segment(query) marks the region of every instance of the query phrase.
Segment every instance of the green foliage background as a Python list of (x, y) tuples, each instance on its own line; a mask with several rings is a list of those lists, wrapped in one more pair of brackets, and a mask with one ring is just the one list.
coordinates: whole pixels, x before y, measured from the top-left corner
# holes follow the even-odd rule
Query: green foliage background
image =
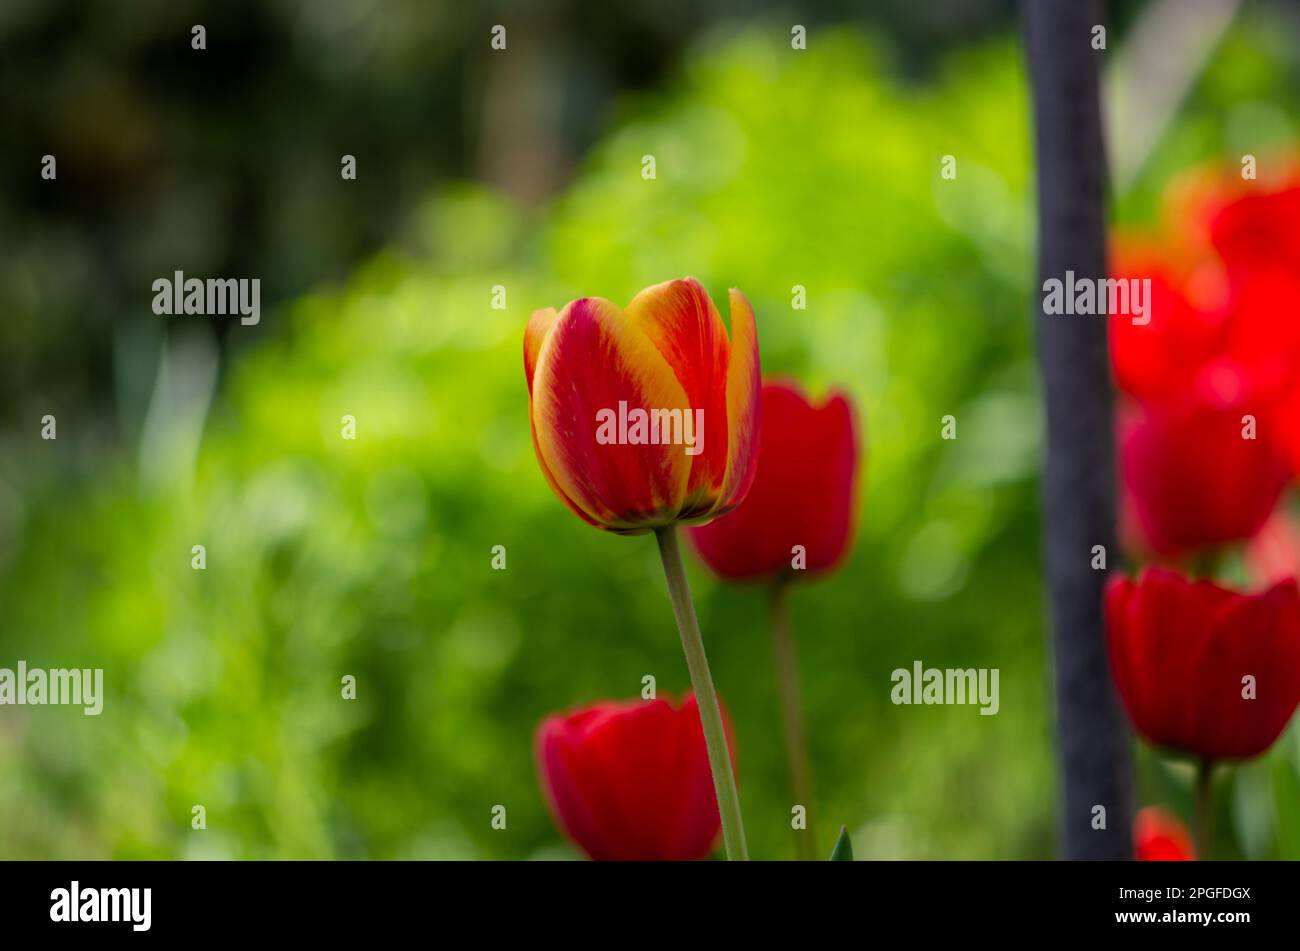
[[(0, 709), (0, 857), (523, 858), (573, 855), (546, 814), (532, 759), (532, 730), (543, 715), (601, 698), (634, 697), (647, 673), (676, 695), (689, 684), (652, 539), (610, 536), (582, 525), (551, 495), (532, 457), (520, 349), (530, 311), (588, 294), (625, 302), (644, 285), (692, 273), (718, 298), (738, 285), (756, 306), (764, 370), (851, 391), (866, 422), (865, 491), (855, 551), (838, 575), (799, 588), (793, 602), (816, 779), (822, 851), (847, 823), (859, 858), (1033, 858), (1053, 856), (1058, 813), (1038, 527), (1039, 412), (1030, 336), (1033, 216), (1023, 61), (1012, 39), (955, 56), (936, 82), (910, 86), (893, 77), (888, 53), (851, 31), (819, 35), (806, 53), (792, 54), (779, 28), (704, 39), (670, 89), (628, 102), (561, 198), (537, 213), (469, 184), (442, 191), (416, 214), (415, 248), (378, 254), (341, 287), (326, 287), (263, 319), (270, 332), (255, 346), (231, 351), (210, 394), (204, 328), (177, 337), (159, 366), (140, 443), (89, 463), (63, 414), (57, 442), (7, 447), (0, 458), (0, 664), (104, 667), (108, 695), (100, 718), (59, 707)], [(692, 565), (692, 581), (717, 683), (734, 721), (748, 834), (755, 857), (792, 856), (789, 812), (762, 592), (723, 587)], [(1283, 141), (1295, 132), (1295, 115), (1278, 106), (1294, 57), (1251, 21), (1237, 27), (1121, 214), (1149, 220), (1167, 173), (1236, 149), (1245, 122)], [(1238, 773), (1222, 801), (1226, 848), (1256, 857), (1300, 857), (1300, 745), (1295, 728), (1266, 761)], [(891, 705), (890, 672), (919, 658), (929, 666), (1000, 667), (1001, 711)], [(1186, 811), (1187, 773), (1143, 752), (1143, 798)], [(957, 180), (940, 179), (939, 157), (957, 155)], [(340, 677), (357, 676), (358, 700), (340, 700)], [(943, 415), (958, 417), (958, 440), (939, 440)], [(490, 829), (493, 805), (508, 807), (508, 830)], [(508, 570), (490, 570), (492, 546), (507, 547)], [(340, 439), (342, 415), (357, 417), (357, 441)], [(207, 830), (190, 829), (192, 805), (206, 806)], [(644, 153), (656, 155), (658, 179), (641, 180)], [(790, 308), (794, 284), (807, 287), (807, 311)], [(190, 569), (194, 544), (206, 545), (207, 570)], [(490, 309), (495, 284), (507, 287), (507, 309)]]

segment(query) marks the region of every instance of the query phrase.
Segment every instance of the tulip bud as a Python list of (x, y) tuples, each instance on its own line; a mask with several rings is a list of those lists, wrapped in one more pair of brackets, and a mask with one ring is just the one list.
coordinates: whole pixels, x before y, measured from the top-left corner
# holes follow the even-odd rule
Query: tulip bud
[(853, 536), (859, 467), (858, 429), (853, 407), (843, 392), (833, 392), (821, 406), (813, 406), (796, 386), (780, 381), (764, 383), (762, 394), (762, 426), (757, 473), (747, 498), (731, 513), (687, 532), (698, 554), (718, 575), (733, 581), (771, 580), (784, 575), (814, 574), (832, 569), (845, 556)]
[(1135, 727), (1150, 743), (1189, 754), (1203, 761), (1250, 758), (1264, 752), (1279, 737), (1300, 701), (1300, 590), (1291, 579), (1258, 594), (1240, 594), (1206, 581), (1192, 582), (1170, 569), (1147, 568), (1135, 582), (1125, 577), (1114, 577), (1107, 586), (1105, 610), (1110, 662), (1117, 690)]
[(524, 357), (534, 446), (540, 467), (554, 491), (578, 516), (594, 526), (623, 534), (638, 534), (679, 521), (698, 521), (721, 515), (743, 500), (754, 476), (759, 418), (759, 358), (754, 314), (741, 292), (731, 290), (731, 337), (702, 285), (689, 278), (652, 286), (638, 294), (624, 310), (600, 298), (578, 298), (558, 312), (551, 308), (534, 313), (525, 332)]
[(1119, 458), (1124, 494), (1123, 506), (1139, 536), (1156, 553), (1172, 556), (1250, 538), (1266, 523), (1289, 479), (1288, 467), (1265, 434), (1252, 440), (1242, 406), (1215, 408), (1189, 402), (1181, 405), (1132, 407), (1120, 417)]
[(696, 860), (708, 857), (720, 833), (720, 817), (695, 695), (689, 695), (678, 708), (663, 698), (651, 701), (603, 702), (544, 720), (537, 731), (536, 748), (540, 778), (552, 812), (565, 833), (594, 860)]

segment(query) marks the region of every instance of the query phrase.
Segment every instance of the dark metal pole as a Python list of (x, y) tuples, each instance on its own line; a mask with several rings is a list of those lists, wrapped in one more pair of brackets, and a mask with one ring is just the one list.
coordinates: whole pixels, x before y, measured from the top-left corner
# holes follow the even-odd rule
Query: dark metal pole
[[(1062, 766), (1064, 855), (1071, 859), (1123, 859), (1132, 857), (1130, 737), (1111, 680), (1104, 639), (1102, 601), (1106, 571), (1093, 568), (1093, 546), (1104, 545), (1108, 562), (1117, 557), (1115, 522), (1114, 431), (1105, 316), (1048, 315), (1042, 311), (1042, 281), (1074, 271), (1076, 280), (1105, 278), (1104, 154), (1100, 110), (1099, 71), (1106, 51), (1093, 48), (1093, 28), (1103, 23), (1098, 0), (1024, 0), (1025, 32), (1035, 120), (1038, 185), (1039, 282), (1036, 292), (1038, 358), (1046, 406), (1045, 553), (1054, 640), (1057, 725)], [(1098, 826), (1097, 806), (1104, 807), (1104, 830)]]

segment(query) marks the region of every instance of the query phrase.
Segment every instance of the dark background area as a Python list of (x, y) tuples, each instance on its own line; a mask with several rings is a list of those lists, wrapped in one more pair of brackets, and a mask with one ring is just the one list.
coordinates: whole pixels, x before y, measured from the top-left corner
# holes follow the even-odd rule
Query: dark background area
[[(359, 3), (274, 0), (97, 2), (93, 0), (7, 0), (0, 9), (0, 286), (0, 421), (10, 426), (42, 405), (99, 406), (114, 390), (115, 335), (149, 309), (151, 280), (177, 267), (194, 276), (258, 276), (264, 312), (324, 281), (342, 281), (361, 259), (406, 233), (410, 210), (420, 197), (447, 181), (476, 178), (534, 206), (560, 190), (610, 119), (621, 93), (652, 88), (675, 72), (686, 44), (715, 24), (746, 16), (780, 16), (813, 29), (832, 23), (859, 23), (895, 37), (902, 74), (923, 80), (950, 47), (1009, 29), (1015, 10), (1011, 0), (770, 3), (733, 0), (610, 3), (605, 0), (479, 3), (417, 0)], [(490, 71), (480, 56), (495, 23), (506, 25), (513, 54)], [(342, 187), (339, 160), (344, 153), (357, 156), (358, 178)], [(39, 178), (44, 154), (57, 157), (57, 188)], [(206, 26), (207, 49), (196, 52), (190, 43), (193, 24)]]

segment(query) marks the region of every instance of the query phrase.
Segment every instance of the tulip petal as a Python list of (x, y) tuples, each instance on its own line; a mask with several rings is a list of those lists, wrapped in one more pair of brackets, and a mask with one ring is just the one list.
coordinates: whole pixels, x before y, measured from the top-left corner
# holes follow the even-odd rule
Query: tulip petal
[(526, 378), (530, 397), (532, 393), (534, 373), (538, 355), (543, 344), (553, 327), (558, 317), (558, 313), (553, 307), (536, 310), (531, 316), (525, 330), (524, 341), (524, 358)]
[(628, 411), (687, 406), (686, 396), (673, 371), (651, 341), (615, 304), (594, 297), (572, 301), (556, 318), (536, 355), (531, 410), (538, 454), (562, 496), (591, 521), (617, 532), (636, 533), (676, 520), (684, 498), (692, 460), (680, 445), (633, 444), (598, 441), (599, 414), (607, 410), (617, 415), (622, 402)]
[(757, 332), (754, 311), (740, 290), (732, 288), (730, 292), (731, 336), (726, 386), (728, 445), (727, 468), (719, 501), (712, 514), (716, 515), (729, 510), (742, 501), (749, 489), (757, 472), (761, 381)]
[(600, 703), (567, 715), (548, 717), (539, 727), (535, 747), (542, 786), (552, 812), (564, 832), (595, 860), (695, 860), (707, 857), (718, 837), (720, 823), (704, 737), (693, 698), (689, 697), (679, 708), (664, 700)]
[(850, 401), (842, 391), (834, 391), (827, 396), (823, 405), (814, 411), (812, 428), (827, 470), (823, 475), (826, 497), (823, 503), (825, 513), (817, 525), (818, 530), (810, 536), (807, 569), (817, 571), (834, 567), (847, 551), (856, 525), (857, 507), (859, 496), (858, 482), (860, 471), (860, 435), (856, 414)]
[(1243, 439), (1242, 426), (1246, 414), (1258, 411), (1249, 403), (1210, 408), (1195, 400), (1176, 406), (1129, 406), (1120, 413), (1118, 458), (1122, 474), (1122, 484), (1146, 543), (1160, 554), (1171, 556), (1249, 538), (1267, 521), (1290, 478), (1287, 466), (1268, 438)]
[[(525, 330), (524, 343), (524, 353), (525, 373), (531, 401), (534, 374), (539, 352), (542, 346), (558, 318), (558, 313), (553, 307), (536, 310), (532, 315)], [(543, 459), (538, 440), (536, 423), (530, 411), (530, 432), (539, 465), (548, 484), (569, 509), (589, 524), (599, 527), (598, 523), (570, 498), (565, 494)]]
[(702, 451), (694, 457), (683, 510), (685, 516), (711, 506), (718, 488), (722, 485), (727, 465), (729, 431), (726, 404), (726, 369), (729, 346), (725, 326), (709, 295), (696, 279), (690, 277), (650, 286), (635, 296), (627, 308), (627, 314), (655, 345), (682, 385), (690, 408), (703, 410), (703, 432), (694, 434), (702, 443)]
[[(1146, 708), (1146, 719), (1138, 724), (1152, 740), (1161, 745), (1186, 748), (1185, 736), (1194, 735), (1194, 725), (1188, 720), (1195, 715), (1196, 705), (1161, 702), (1172, 683), (1185, 690), (1198, 681), (1198, 665), (1206, 652), (1213, 632), (1212, 619), (1224, 592), (1205, 582), (1191, 583), (1174, 571), (1153, 567), (1145, 570), (1139, 578), (1137, 590), (1130, 607), (1128, 636), (1132, 639), (1136, 695), (1136, 703)], [(1160, 632), (1162, 636), (1153, 636), (1151, 632)]]
[[(582, 784), (579, 750), (575, 748), (573, 734), (579, 731), (579, 724), (566, 722), (565, 718), (556, 716), (545, 720), (537, 732), (536, 755), (544, 793), (553, 816), (569, 838), (581, 844), (590, 856), (598, 857), (613, 853), (615, 848), (606, 838), (604, 828), (595, 815)], [(592, 712), (588, 717), (600, 715)]]
[(565, 504), (570, 510), (584, 521), (595, 527), (603, 527), (599, 523), (568, 496), (560, 486), (551, 472), (543, 457), (539, 442), (536, 424), (530, 412), (530, 431), (536, 456), (541, 470), (548, 484), (552, 490)]
[[(1155, 745), (1181, 750), (1203, 760), (1238, 759), (1259, 755), (1277, 739), (1300, 702), (1300, 593), (1293, 579), (1279, 584), (1263, 594), (1245, 595), (1205, 581), (1193, 582), (1166, 568), (1145, 569), (1136, 581), (1112, 580), (1106, 590), (1106, 618), (1110, 660), (1118, 691), (1137, 730)], [(1254, 677), (1255, 694), (1244, 691), (1247, 675)]]
[(1131, 608), (1136, 587), (1130, 579), (1118, 574), (1107, 582), (1104, 593), (1104, 607), (1109, 661), (1117, 691), (1133, 723), (1145, 722), (1145, 711), (1139, 708), (1140, 688), (1136, 681), (1137, 666), (1134, 648), (1136, 641), (1131, 625)]
[[(1294, 579), (1288, 579), (1255, 596), (1238, 596), (1224, 603), (1215, 618), (1215, 649), (1205, 658), (1204, 667), (1201, 729), (1214, 739), (1218, 757), (1241, 758), (1256, 755), (1271, 746), (1282, 733), (1300, 701), (1300, 611), (1295, 610), (1300, 598)], [(1254, 695), (1243, 696), (1246, 676), (1254, 678)]]
[(764, 382), (761, 395), (761, 433), (757, 473), (745, 499), (730, 512), (703, 525), (692, 526), (687, 533), (702, 559), (720, 576), (736, 581), (767, 580), (790, 573), (793, 545), (802, 546), (805, 555), (804, 576), (833, 568), (848, 550), (855, 522), (859, 457), (856, 416), (846, 396), (838, 391), (831, 392), (822, 406), (814, 406), (796, 384), (777, 379)]

